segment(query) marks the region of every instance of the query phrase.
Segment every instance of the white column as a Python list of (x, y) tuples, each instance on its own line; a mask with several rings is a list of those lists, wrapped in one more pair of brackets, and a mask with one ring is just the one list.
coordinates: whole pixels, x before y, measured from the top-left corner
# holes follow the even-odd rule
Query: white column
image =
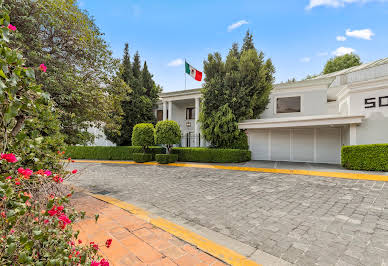
[(199, 133), (200, 133), (198, 120), (199, 118), (200, 99), (201, 98), (195, 98), (195, 130), (194, 135), (195, 133), (195, 146), (198, 147), (200, 145), (199, 140)]
[(168, 120), (172, 120), (172, 101), (169, 101), (168, 104)]
[(357, 145), (356, 132), (356, 124), (351, 124), (349, 129), (350, 131), (349, 133), (350, 145)]
[(163, 121), (167, 119), (167, 105), (165, 101), (163, 101)]

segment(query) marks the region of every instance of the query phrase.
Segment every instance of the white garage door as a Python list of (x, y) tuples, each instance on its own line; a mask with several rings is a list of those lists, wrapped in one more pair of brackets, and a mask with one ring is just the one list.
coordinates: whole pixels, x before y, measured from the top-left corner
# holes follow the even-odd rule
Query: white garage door
[[(258, 160), (290, 161), (307, 162), (334, 163), (340, 163), (341, 137), (341, 128), (328, 128), (303, 128), (285, 129), (251, 130), (249, 132), (249, 145), (252, 152), (252, 160)], [(314, 148), (316, 149), (315, 154), (314, 153)], [(314, 161), (314, 156), (316, 157)]]
[(289, 161), (291, 160), (290, 155), (290, 129), (277, 129), (275, 130), (271, 130), (271, 160), (280, 161)]
[(268, 153), (268, 134), (269, 130), (253, 130), (248, 132), (249, 143), (250, 149), (252, 153), (252, 160), (269, 160)]
[(326, 163), (340, 163), (341, 143), (341, 128), (317, 128), (317, 162)]

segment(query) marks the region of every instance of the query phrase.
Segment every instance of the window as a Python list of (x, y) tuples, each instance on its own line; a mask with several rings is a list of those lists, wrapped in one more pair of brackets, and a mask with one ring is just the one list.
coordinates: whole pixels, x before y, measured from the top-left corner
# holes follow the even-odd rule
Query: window
[(300, 96), (296, 96), (294, 97), (285, 97), (277, 98), (276, 103), (276, 113), (290, 113), (301, 112), (301, 98)]
[(188, 120), (195, 119), (195, 108), (186, 108), (186, 120)]

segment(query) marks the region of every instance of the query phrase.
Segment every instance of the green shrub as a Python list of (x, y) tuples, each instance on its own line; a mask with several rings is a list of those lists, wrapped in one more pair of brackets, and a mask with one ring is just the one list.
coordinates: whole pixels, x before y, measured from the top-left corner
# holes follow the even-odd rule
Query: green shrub
[(150, 123), (139, 123), (141, 124), (136, 124), (133, 129), (132, 136), (132, 145), (135, 146), (142, 146), (143, 148), (144, 153), (149, 145), (150, 146), (151, 146), (155, 144), (155, 138), (154, 140), (155, 131), (154, 126)]
[(178, 154), (156, 154), (155, 157), (156, 161), (161, 164), (165, 164), (172, 163), (176, 162), (178, 159)]
[(155, 133), (155, 143), (158, 144), (163, 144), (167, 146), (168, 153), (170, 153), (171, 147), (174, 144), (179, 144), (181, 141), (181, 131), (179, 126), (177, 122), (169, 120), (164, 120), (166, 121), (161, 121), (156, 124)]
[[(84, 159), (107, 160), (133, 160), (133, 153), (143, 153), (143, 148), (139, 146), (68, 146), (66, 149), (66, 156), (75, 159)], [(147, 153), (152, 154), (152, 158), (154, 159), (155, 154), (165, 154), (165, 148), (157, 146), (147, 147)]]
[(249, 148), (248, 142), (248, 138), (245, 132), (244, 131), (240, 131), (239, 135), (238, 135), (236, 140), (230, 144), (227, 148), (230, 149), (235, 149), (248, 150)]
[(178, 154), (178, 161), (199, 162), (209, 162), (224, 163), (239, 162), (243, 162), (251, 160), (251, 152), (247, 150), (231, 149), (202, 148), (173, 148), (172, 151), (173, 154)]
[(369, 145), (363, 145), (347, 146), (343, 146), (341, 152), (341, 158), (342, 166), (349, 169), (358, 170), (383, 171), (388, 171), (388, 144), (373, 144)]
[(138, 163), (142, 163), (151, 161), (152, 159), (152, 154), (142, 153), (134, 153), (133, 156), (133, 160)]

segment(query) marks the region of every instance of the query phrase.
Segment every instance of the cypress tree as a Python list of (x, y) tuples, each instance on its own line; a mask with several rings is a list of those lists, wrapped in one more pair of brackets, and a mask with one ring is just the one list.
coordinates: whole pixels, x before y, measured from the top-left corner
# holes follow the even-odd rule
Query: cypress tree
[(124, 54), (122, 62), (121, 78), (125, 83), (129, 84), (129, 83), (131, 79), (131, 65), (129, 51), (129, 47), (128, 43), (125, 43)]
[(249, 30), (246, 33), (245, 38), (244, 36), (243, 44), (242, 48), (241, 53), (244, 51), (250, 50), (251, 49), (255, 49), (254, 43), (253, 41), (253, 37)]

